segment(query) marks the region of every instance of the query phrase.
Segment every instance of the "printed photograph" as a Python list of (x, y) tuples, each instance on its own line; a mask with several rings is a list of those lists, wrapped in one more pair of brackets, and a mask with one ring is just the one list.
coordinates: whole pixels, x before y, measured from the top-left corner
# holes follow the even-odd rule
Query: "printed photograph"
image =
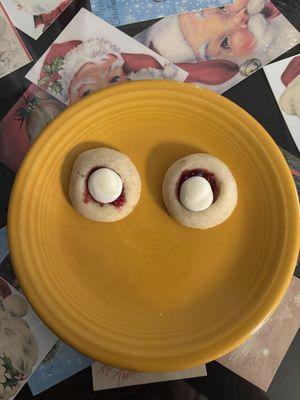
[(217, 360), (221, 364), (263, 390), (267, 391), (290, 345), (300, 326), (300, 279), (294, 276), (290, 285), (282, 301), (276, 310), (252, 337), (237, 349)]
[(0, 267), (0, 277), (4, 278), (8, 283), (20, 292), (22, 292), (16, 277), (15, 274), (12, 264), (11, 258), (9, 253), (7, 253), (5, 257), (1, 260)]
[(280, 12), (270, 0), (235, 0), (233, 4), (212, 9), (204, 10), (197, 12), (177, 15), (164, 18), (136, 36), (136, 39), (171, 62), (188, 72), (189, 76), (186, 81), (200, 85), (221, 93), (233, 86), (300, 42), (300, 34), (293, 26)]
[(151, 79), (164, 79), (184, 81), (188, 74), (160, 56), (83, 8), (82, 8), (47, 51), (25, 77), (67, 105), (74, 103), (84, 96), (110, 86), (129, 81)]
[(92, 369), (93, 387), (94, 391), (120, 387), (137, 385), (141, 384), (183, 379), (194, 377), (206, 376), (206, 366), (201, 366), (183, 371), (164, 373), (143, 373), (120, 369), (105, 365), (99, 362), (92, 364)]
[(286, 150), (281, 148), (280, 149), (284, 156), (289, 166), (297, 189), (298, 195), (299, 198), (300, 196), (300, 158), (295, 156)]
[(38, 318), (31, 308), (25, 297), (15, 289), (6, 281), (0, 277), (0, 378), (0, 400), (12, 400), (16, 395), (55, 343), (57, 339)]
[(7, 256), (8, 252), (7, 233), (7, 230), (6, 226), (0, 229), (0, 264), (6, 256)]
[(72, 1), (73, 0), (1, 0), (14, 25), (19, 29), (34, 39), (38, 39), (46, 30), (59, 16)]
[(0, 78), (1, 78), (11, 73), (29, 63), (33, 60), (30, 54), (22, 40), (14, 27), (0, 1), (0, 39), (1, 37), (0, 46)]
[(52, 119), (54, 119), (65, 107), (65, 105), (49, 94), (32, 83), (0, 122), (0, 162), (13, 171), (17, 171), (23, 159), (31, 144)]
[(295, 143), (300, 151), (300, 54), (277, 62), (263, 68), (279, 107)]

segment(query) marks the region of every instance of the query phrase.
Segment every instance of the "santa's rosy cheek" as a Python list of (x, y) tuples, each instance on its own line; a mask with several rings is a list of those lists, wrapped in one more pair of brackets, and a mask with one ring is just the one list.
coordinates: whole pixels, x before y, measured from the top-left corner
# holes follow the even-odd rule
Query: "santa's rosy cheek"
[(238, 56), (243, 56), (250, 55), (253, 51), (256, 44), (256, 40), (253, 34), (247, 29), (241, 29), (237, 31), (236, 31), (230, 36), (229, 43), (230, 48), (233, 55)]

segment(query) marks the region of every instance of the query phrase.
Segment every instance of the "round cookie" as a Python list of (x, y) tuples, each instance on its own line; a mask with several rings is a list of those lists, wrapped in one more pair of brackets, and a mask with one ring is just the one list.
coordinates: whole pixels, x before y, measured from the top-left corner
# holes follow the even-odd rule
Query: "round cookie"
[[(199, 229), (206, 229), (211, 228), (223, 222), (232, 214), (237, 202), (237, 188), (235, 180), (229, 168), (220, 160), (213, 156), (203, 153), (197, 153), (181, 158), (171, 165), (165, 175), (163, 183), (163, 196), (166, 207), (171, 216), (181, 224), (187, 227)], [(194, 177), (200, 177), (205, 179), (209, 184), (204, 182)], [(186, 208), (183, 204), (188, 205), (190, 209)], [(189, 180), (194, 181), (187, 185)]]
[[(135, 166), (129, 158), (123, 153), (107, 148), (96, 148), (82, 153), (75, 162), (71, 174), (69, 186), (69, 193), (70, 199), (74, 207), (79, 213), (88, 218), (95, 221), (106, 222), (113, 222), (124, 218), (132, 212), (139, 200), (141, 191), (141, 182), (139, 174)], [(100, 198), (103, 202), (98, 201)]]

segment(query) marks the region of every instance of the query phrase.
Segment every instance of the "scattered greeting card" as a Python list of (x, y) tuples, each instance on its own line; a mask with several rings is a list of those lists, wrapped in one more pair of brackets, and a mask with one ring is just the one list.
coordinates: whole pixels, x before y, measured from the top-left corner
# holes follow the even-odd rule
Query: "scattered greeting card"
[(19, 291), (22, 292), (18, 282), (12, 265), (11, 258), (9, 254), (7, 254), (5, 258), (1, 261), (0, 266), (0, 277), (4, 278), (11, 285)]
[(137, 385), (141, 384), (182, 379), (195, 377), (206, 376), (206, 365), (178, 372), (156, 373), (145, 373), (137, 372), (115, 368), (101, 363), (95, 362), (97, 363), (92, 364), (92, 369), (93, 387), (94, 391), (107, 389), (120, 387)]
[(274, 63), (265, 67), (264, 71), (271, 87), (276, 100), (291, 134), (299, 150), (300, 150), (300, 54)]
[(49, 122), (66, 107), (65, 105), (32, 83), (6, 115), (0, 122), (0, 161), (6, 166), (13, 171), (17, 170), (31, 144)]
[(136, 39), (168, 60), (188, 72), (190, 76), (185, 80), (208, 88), (219, 93), (223, 92), (288, 50), (300, 42), (300, 34), (293, 26), (279, 11), (270, 0), (235, 0), (233, 4), (213, 9), (203, 10), (193, 13), (188, 13), (164, 18), (136, 36)]
[(290, 153), (284, 149), (280, 148), (280, 149), (284, 156), (289, 166), (291, 172), (297, 189), (298, 195), (299, 198), (300, 196), (300, 158), (297, 157)]
[[(81, 355), (69, 347), (59, 340), (58, 339), (31, 377), (28, 382), (33, 393), (35, 395), (53, 386), (63, 380), (74, 374), (85, 367), (84, 363), (88, 360), (86, 357)], [(13, 269), (10, 256), (8, 254), (0, 265), (0, 276), (21, 292), (21, 288), (20, 288)], [(91, 361), (87, 364), (90, 365)]]
[(33, 395), (36, 395), (55, 385), (91, 365), (93, 361), (87, 357), (81, 354), (60, 340), (59, 339), (30, 379), (28, 383)]
[(7, 229), (8, 228), (4, 227), (0, 229), (0, 264), (7, 255), (8, 253), (7, 234)]
[(300, 280), (294, 276), (290, 285), (282, 301), (277, 309), (264, 324), (250, 339), (237, 349), (219, 359), (217, 361), (243, 378), (249, 381), (263, 390), (267, 390), (271, 383), (279, 366), (300, 326)]
[(75, 102), (84, 96), (106, 87), (128, 81), (146, 79), (170, 79), (184, 81), (187, 73), (169, 62), (157, 54), (83, 8), (82, 8), (69, 24), (62, 32), (50, 48), (33, 67), (26, 76), (30, 80), (67, 105)]
[(0, 67), (0, 78), (1, 78), (9, 74), (27, 64), (32, 61), (31, 56), (21, 39), (0, 2)]
[(12, 400), (44, 358), (56, 341), (57, 339), (39, 319), (30, 306), (26, 298), (1, 277), (0, 279), (0, 383), (0, 396), (1, 400)]
[(14, 25), (19, 29), (31, 37), (37, 39), (59, 16), (64, 10), (73, 0), (1, 0)]
[(217, 7), (227, 4), (231, 4), (234, 0), (116, 0), (90, 0), (92, 12), (112, 25), (116, 26), (128, 24), (159, 18), (166, 16), (193, 11), (197, 11), (201, 9)]

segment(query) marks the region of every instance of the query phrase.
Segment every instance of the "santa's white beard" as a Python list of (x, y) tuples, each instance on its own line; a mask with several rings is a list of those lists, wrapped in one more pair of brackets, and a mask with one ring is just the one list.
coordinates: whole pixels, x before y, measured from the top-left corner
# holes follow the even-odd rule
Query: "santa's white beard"
[(254, 52), (254, 54), (258, 51), (263, 47), (267, 45), (272, 41), (273, 37), (273, 30), (271, 25), (260, 12), (259, 14), (251, 15), (248, 24), (248, 28), (255, 38), (256, 42), (256, 48)]
[(166, 64), (163, 69), (149, 68), (143, 68), (140, 70), (136, 72), (131, 72), (127, 77), (128, 79), (132, 81), (143, 80), (176, 80), (176, 77), (178, 73), (178, 69), (172, 64)]
[(247, 11), (249, 15), (251, 15), (259, 13), (262, 11), (266, 4), (266, 0), (250, 0), (247, 6)]
[(299, 75), (291, 82), (290, 83), (282, 94), (279, 100), (279, 103), (284, 112), (290, 115), (297, 115), (300, 119), (300, 75)]
[(46, 14), (49, 13), (58, 7), (63, 1), (64, 0), (12, 0), (18, 5), (19, 5), (21, 10), (27, 13), (34, 15)]

